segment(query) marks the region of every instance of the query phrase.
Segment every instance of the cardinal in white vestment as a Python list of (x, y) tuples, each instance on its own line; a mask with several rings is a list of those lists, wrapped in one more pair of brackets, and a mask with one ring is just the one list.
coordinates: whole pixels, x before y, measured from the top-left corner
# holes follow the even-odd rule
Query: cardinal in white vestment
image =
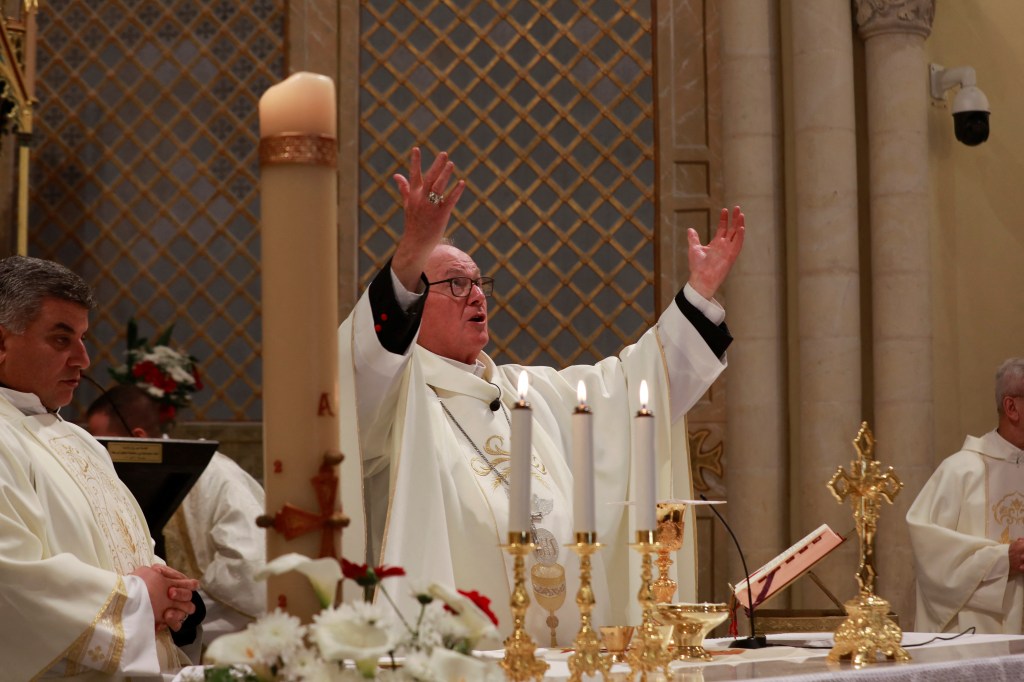
[[(575, 554), (564, 546), (575, 539), (572, 514), (571, 415), (577, 402), (577, 381), (583, 381), (594, 418), (598, 540), (606, 546), (594, 556), (595, 624), (625, 623), (636, 596), (639, 558), (627, 548), (634, 537), (625, 501), (633, 499), (631, 419), (639, 408), (638, 385), (646, 378), (651, 390), (649, 406), (657, 418), (658, 496), (688, 498), (692, 496), (684, 415), (725, 367), (724, 353), (731, 339), (724, 324), (724, 310), (711, 299), (741, 250), (744, 229), (742, 213), (723, 210), (717, 233), (706, 247), (690, 230), (690, 282), (654, 326), (636, 344), (593, 366), (575, 366), (559, 371), (547, 367), (497, 366), (483, 350), (488, 340), (487, 298), (494, 286), (467, 254), (441, 241), (449, 216), (465, 185), (459, 180), (445, 196), (454, 168), (443, 152), (422, 175), (419, 149), (412, 150), (409, 177), (395, 176), (405, 203), (405, 228), (392, 260), (378, 274), (340, 329), (342, 389), (355, 392), (343, 401), (343, 450), (361, 453), (370, 562), (403, 566), (413, 579), (479, 591), (491, 599), (503, 634), (510, 632), (511, 559), (498, 547), (508, 539), (509, 503), (510, 408), (516, 402), (519, 373), (528, 372), (533, 424), (530, 522), (536, 549), (526, 562), (531, 603), (526, 627), (541, 645), (568, 645), (580, 627), (575, 602), (579, 569)], [(679, 566), (681, 600), (695, 601), (695, 551), (691, 532)], [(417, 607), (402, 587), (389, 590), (413, 615)]]
[(907, 515), (917, 575), (917, 604), (915, 630), (926, 632), (959, 632), (973, 626), (979, 634), (1023, 634), (1024, 600), (1024, 358), (1012, 358), (1002, 364), (996, 374), (998, 427), (981, 437), (967, 436), (963, 448), (943, 461), (920, 492)]
[(0, 260), (0, 614), (0, 656), (3, 679), (22, 680), (51, 677), (80, 680), (157, 679), (189, 663), (170, 637), (196, 609), (191, 600), (198, 582), (160, 564), (154, 556), (146, 522), (135, 499), (117, 477), (107, 451), (85, 431), (61, 419), (56, 410), (69, 402), (89, 359), (83, 343), (92, 301), (88, 286), (80, 278), (56, 263), (17, 256)]

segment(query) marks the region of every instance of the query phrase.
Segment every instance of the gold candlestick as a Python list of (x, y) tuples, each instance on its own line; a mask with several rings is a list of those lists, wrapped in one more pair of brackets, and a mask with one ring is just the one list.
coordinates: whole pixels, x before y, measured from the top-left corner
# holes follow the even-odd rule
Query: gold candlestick
[(657, 529), (658, 557), (655, 562), (659, 569), (659, 578), (652, 583), (656, 600), (659, 604), (672, 602), (677, 586), (677, 582), (669, 577), (669, 573), (672, 563), (672, 553), (679, 551), (682, 546), (685, 526), (684, 515), (686, 508), (686, 504), (681, 502), (658, 502), (656, 514), (657, 520)]
[(509, 602), (513, 618), (513, 630), (504, 643), (505, 650), (503, 659), (500, 664), (505, 671), (507, 679), (519, 682), (531, 679), (542, 680), (549, 665), (536, 657), (536, 644), (525, 629), (525, 615), (530, 602), (525, 583), (525, 556), (534, 551), (534, 545), (530, 540), (530, 533), (526, 531), (509, 532), (509, 542), (503, 548), (514, 557), (514, 588)]
[(835, 645), (828, 654), (828, 661), (851, 660), (855, 668), (874, 663), (880, 653), (890, 660), (909, 661), (911, 656), (900, 646), (902, 632), (898, 625), (888, 617), (890, 603), (874, 594), (874, 586), (877, 575), (874, 564), (874, 542), (882, 499), (891, 504), (903, 485), (891, 466), (882, 474), (879, 470), (881, 465), (874, 457), (874, 439), (867, 422), (863, 422), (854, 443), (858, 456), (851, 464), (852, 475), (839, 467), (827, 485), (834, 496), (841, 504), (848, 498), (851, 502), (860, 543), (860, 563), (856, 577), (860, 589), (858, 597), (846, 602), (845, 606), (848, 616), (834, 634)]
[(637, 633), (640, 639), (630, 656), (630, 664), (634, 673), (640, 672), (640, 682), (646, 682), (655, 678), (648, 676), (658, 671), (668, 678), (669, 674), (668, 666), (673, 656), (667, 646), (656, 618), (657, 610), (652, 583), (652, 554), (659, 550), (655, 530), (639, 530), (637, 534), (637, 542), (631, 547), (642, 554), (641, 575), (641, 583), (638, 598), (642, 611), (642, 621)]
[(590, 580), (590, 556), (602, 546), (597, 541), (597, 533), (576, 533), (576, 544), (567, 545), (580, 557), (580, 584), (576, 599), (580, 614), (580, 629), (573, 645), (574, 651), (568, 661), (571, 682), (580, 682), (584, 673), (592, 675), (599, 673), (607, 680), (612, 662), (609, 657), (602, 656), (600, 652), (600, 641), (591, 624), (591, 612), (595, 601)]

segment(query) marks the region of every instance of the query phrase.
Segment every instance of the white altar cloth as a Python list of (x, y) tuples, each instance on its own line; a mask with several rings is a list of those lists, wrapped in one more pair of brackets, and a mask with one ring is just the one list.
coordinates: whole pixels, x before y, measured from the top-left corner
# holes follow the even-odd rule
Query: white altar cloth
[[(908, 664), (882, 661), (859, 670), (854, 669), (849, 663), (828, 664), (826, 656), (833, 643), (832, 633), (771, 634), (767, 640), (778, 645), (758, 650), (747, 650), (740, 653), (725, 653), (732, 638), (708, 640), (705, 645), (714, 658), (710, 663), (672, 662), (670, 682), (708, 682), (750, 680), (761, 682), (833, 682), (850, 680), (880, 682), (974, 682), (980, 680), (1024, 680), (1024, 636), (1004, 635), (966, 635), (950, 641), (938, 641), (906, 649), (913, 659)], [(538, 653), (550, 664), (544, 681), (564, 680), (569, 678), (568, 662), (570, 651), (539, 649)], [(925, 633), (904, 633), (903, 646), (920, 644), (940, 635)], [(617, 664), (612, 668), (613, 680), (628, 680), (628, 665)], [(185, 668), (174, 682), (194, 680), (201, 667)], [(500, 658), (502, 651), (478, 652), (480, 656)]]

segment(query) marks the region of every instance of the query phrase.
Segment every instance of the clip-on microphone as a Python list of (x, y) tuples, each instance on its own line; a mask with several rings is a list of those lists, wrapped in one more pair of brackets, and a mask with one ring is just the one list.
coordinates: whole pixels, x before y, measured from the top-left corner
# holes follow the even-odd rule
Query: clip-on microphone
[(500, 386), (492, 382), (486, 382), (498, 389), (498, 396), (494, 400), (489, 403), (489, 407), (492, 412), (498, 411), (501, 405), (500, 399), (502, 392)]
[[(755, 624), (754, 605), (750, 583), (750, 576), (743, 552), (735, 535), (722, 515), (715, 509), (713, 505), (709, 505), (712, 511), (722, 523), (734, 541), (740, 557), (744, 572), (747, 578), (748, 610), (750, 625), (750, 637), (736, 639), (728, 645), (733, 648), (750, 649), (758, 649), (770, 646), (765, 635), (756, 635)], [(703, 493), (698, 496), (704, 501), (708, 501)]]

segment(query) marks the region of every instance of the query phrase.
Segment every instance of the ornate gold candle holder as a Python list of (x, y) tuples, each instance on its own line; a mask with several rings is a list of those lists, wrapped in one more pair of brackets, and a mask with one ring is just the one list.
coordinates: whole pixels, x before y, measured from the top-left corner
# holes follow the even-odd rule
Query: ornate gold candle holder
[(658, 557), (655, 562), (659, 569), (659, 578), (653, 582), (653, 588), (656, 600), (659, 604), (672, 602), (677, 588), (677, 582), (669, 577), (669, 573), (672, 563), (672, 554), (682, 548), (685, 527), (684, 516), (686, 508), (686, 503), (680, 502), (657, 502), (657, 527), (656, 538), (658, 545)]
[(508, 544), (502, 547), (514, 558), (514, 587), (510, 600), (510, 607), (513, 619), (513, 630), (504, 643), (504, 657), (500, 664), (505, 671), (507, 679), (519, 682), (531, 679), (542, 680), (549, 665), (536, 657), (536, 644), (525, 630), (525, 616), (530, 602), (525, 583), (525, 557), (533, 551), (534, 547), (529, 532), (510, 532)]
[(596, 533), (576, 533), (576, 543), (568, 546), (580, 557), (580, 584), (576, 598), (580, 614), (580, 629), (573, 645), (574, 651), (568, 661), (571, 682), (580, 682), (584, 673), (591, 675), (601, 674), (607, 680), (611, 665), (609, 658), (601, 655), (600, 639), (591, 624), (591, 612), (595, 602), (590, 579), (591, 567), (590, 556), (602, 546), (597, 541)]
[(641, 554), (641, 584), (638, 594), (638, 601), (642, 610), (642, 621), (634, 638), (634, 648), (630, 653), (629, 661), (634, 673), (640, 673), (640, 682), (656, 679), (651, 674), (658, 672), (669, 678), (668, 666), (672, 659), (672, 654), (665, 642), (660, 630), (661, 625), (657, 620), (657, 610), (652, 583), (652, 555), (659, 550), (655, 530), (639, 530), (637, 534), (637, 542), (631, 547)]

